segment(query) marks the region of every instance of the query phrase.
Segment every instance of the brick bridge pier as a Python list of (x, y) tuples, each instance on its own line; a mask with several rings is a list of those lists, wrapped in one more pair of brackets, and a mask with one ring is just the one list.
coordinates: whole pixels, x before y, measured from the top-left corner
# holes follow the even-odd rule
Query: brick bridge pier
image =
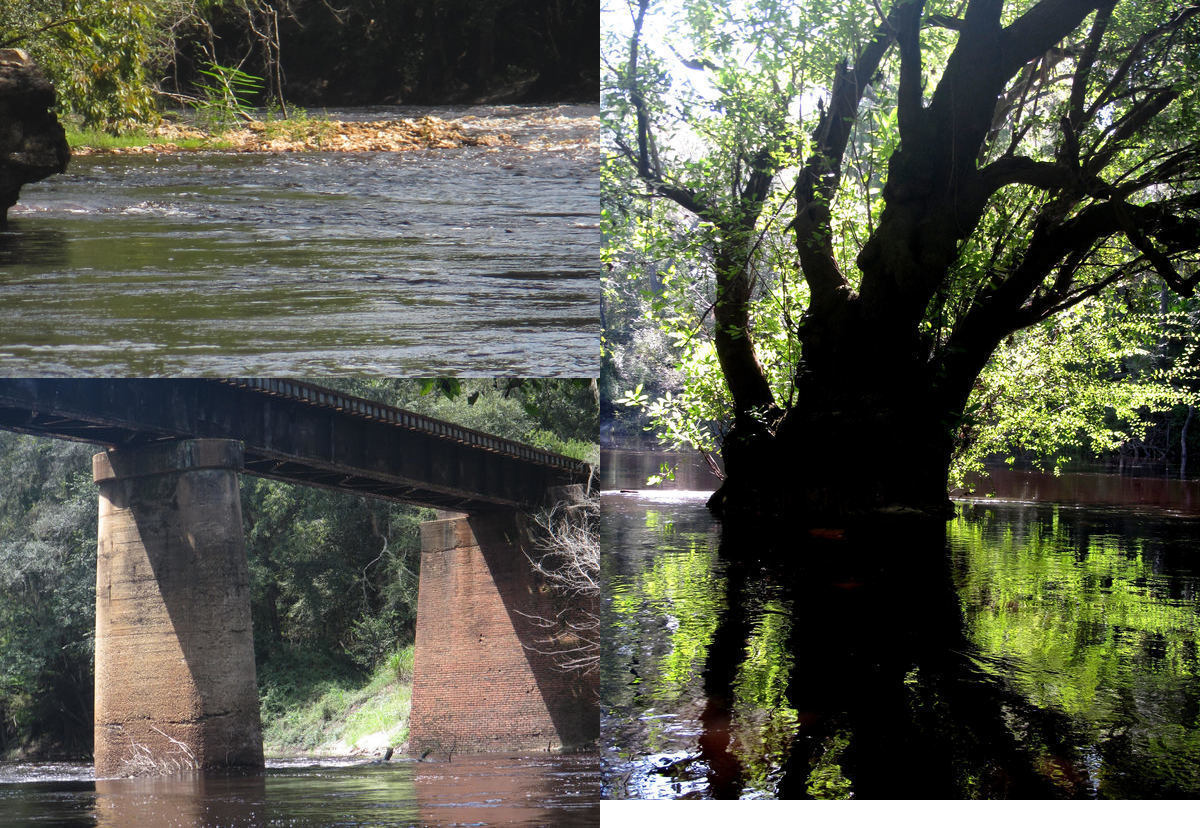
[(554, 594), (540, 584), (522, 550), (526, 543), (522, 517), (512, 512), (471, 517), (459, 516), (423, 523), (421, 530), (422, 545), (410, 728), (410, 752), (463, 753), (515, 750), (528, 751), (560, 750), (586, 744), (598, 737), (599, 724), (594, 685), (558, 668), (536, 619), (554, 619), (561, 609)]

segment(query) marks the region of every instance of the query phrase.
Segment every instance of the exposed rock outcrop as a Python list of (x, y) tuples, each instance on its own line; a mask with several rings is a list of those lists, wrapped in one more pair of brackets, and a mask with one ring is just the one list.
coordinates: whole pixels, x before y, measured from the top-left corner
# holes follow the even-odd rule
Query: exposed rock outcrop
[(0, 54), (0, 228), (6, 224), (8, 208), (16, 203), (22, 185), (65, 171), (70, 155), (64, 130), (51, 110), (55, 101), (55, 92), (51, 83), (21, 49), (1, 49)]

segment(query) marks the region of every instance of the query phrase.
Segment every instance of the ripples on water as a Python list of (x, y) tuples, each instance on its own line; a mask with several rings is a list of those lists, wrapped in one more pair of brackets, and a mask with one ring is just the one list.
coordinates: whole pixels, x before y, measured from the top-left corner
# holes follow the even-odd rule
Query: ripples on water
[(633, 494), (606, 494), (602, 535), (609, 643), (603, 661), (603, 777), (608, 798), (891, 798), (1200, 797), (1200, 520), (1135, 509), (1021, 504), (963, 504), (944, 533), (846, 538), (833, 531), (766, 541), (760, 536), (722, 538), (703, 506), (706, 493), (676, 493), (670, 503)]
[(206, 777), (198, 775), (138, 779), (92, 780), (90, 767), (75, 765), (0, 765), (0, 823), (27, 824), (125, 826), (210, 825), (233, 826), (533, 825), (594, 826), (599, 825), (598, 786), (595, 757), (488, 757), (456, 757), (452, 763), (396, 762), (372, 766), (344, 763), (282, 763), (261, 776)]
[[(598, 152), (590, 138), (596, 127), (596, 107), (502, 107), (434, 112), (444, 117), (473, 116), (476, 128), (510, 132), (519, 145), (396, 153), (214, 154), (82, 157), (73, 160), (68, 173), (25, 188), (6, 232), (0, 232), (0, 356), (9, 374), (164, 374), (441, 373), (583, 375), (593, 371), (598, 331)], [(387, 118), (416, 113), (373, 109), (350, 117)]]

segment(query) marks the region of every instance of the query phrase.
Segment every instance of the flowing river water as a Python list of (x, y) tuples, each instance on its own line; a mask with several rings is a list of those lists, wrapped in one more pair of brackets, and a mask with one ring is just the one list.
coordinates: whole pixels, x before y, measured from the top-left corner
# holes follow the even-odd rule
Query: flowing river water
[(191, 152), (155, 155), (100, 155), (75, 158), (66, 173), (24, 188), (6, 231), (0, 231), (0, 358), (9, 374), (178, 375), (452, 374), (591, 375), (599, 329), (596, 249), (599, 241), (598, 109), (593, 105), (549, 107), (487, 107), (413, 111), (395, 108), (329, 113), (343, 120), (380, 120), (429, 114), (444, 118), (467, 118), (468, 130), (510, 134), (513, 145), (404, 152), (250, 154)]
[(595, 756), (454, 756), (452, 762), (394, 761), (386, 764), (285, 762), (272, 764), (264, 775), (218, 777), (191, 775), (153, 778), (94, 780), (90, 766), (59, 764), (18, 765), (0, 764), (0, 823), (63, 826), (226, 826), (375, 826), (442, 825), (591, 826), (599, 825), (599, 782)]
[(676, 475), (686, 488), (644, 491), (646, 473), (656, 471), (661, 457), (606, 452), (602, 534), (606, 645), (602, 665), (602, 770), (605, 798), (1195, 798), (1200, 795), (1200, 483), (1095, 475), (1000, 474), (988, 487), (997, 497), (957, 501), (955, 518), (945, 526), (864, 534), (832, 529), (778, 536), (724, 534), (704, 506), (712, 481), (696, 463)]

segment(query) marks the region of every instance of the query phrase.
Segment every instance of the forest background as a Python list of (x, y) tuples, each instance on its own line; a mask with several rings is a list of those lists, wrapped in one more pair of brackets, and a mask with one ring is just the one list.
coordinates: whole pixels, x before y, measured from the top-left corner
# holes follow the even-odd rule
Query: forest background
[(597, 0), (347, 0), (335, 4), (322, 0), (25, 0), (0, 4), (0, 48), (19, 47), (29, 52), (56, 85), (63, 114), (74, 113), (85, 127), (121, 132), (155, 121), (163, 107), (194, 104), (230, 87), (253, 105), (287, 109), (287, 104), (346, 107), (379, 104), (442, 104), (472, 102), (595, 101), (598, 81)]
[[(268, 751), (291, 752), (327, 747), (337, 738), (351, 744), (358, 735), (386, 731), (393, 746), (405, 740), (420, 557), (419, 524), (435, 515), (431, 510), (243, 475), (241, 481), (243, 518), (251, 578), (251, 603), (265, 740)], [(98, 494), (90, 475), (96, 446), (0, 431), (0, 694), (0, 756), (11, 758), (85, 757), (90, 754), (92, 737), (93, 663)], [(323, 385), (598, 464), (596, 386), (594, 380), (463, 380), (321, 379)]]

